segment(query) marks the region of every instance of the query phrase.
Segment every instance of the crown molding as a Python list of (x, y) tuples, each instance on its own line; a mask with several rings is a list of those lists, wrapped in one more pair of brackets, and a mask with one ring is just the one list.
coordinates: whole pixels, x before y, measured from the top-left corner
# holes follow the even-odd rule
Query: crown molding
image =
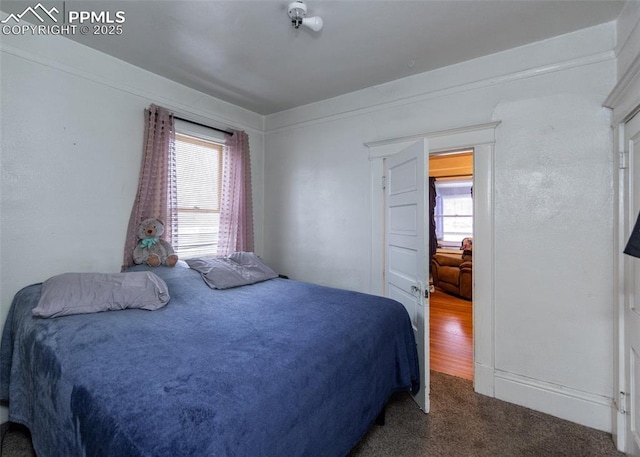
[(613, 89), (602, 106), (613, 109), (613, 115), (612, 122), (614, 126), (627, 121), (640, 110), (640, 54), (638, 54), (626, 72)]
[[(148, 91), (141, 87), (107, 77), (97, 72), (64, 63), (56, 59), (19, 47), (0, 41), (0, 52), (7, 54), (96, 83), (112, 89), (138, 97), (190, 117), (200, 122), (212, 123), (221, 127), (247, 131), (248, 133), (264, 135), (264, 116), (257, 114), (202, 93), (156, 74), (103, 54), (110, 65), (116, 66), (123, 65), (131, 68), (133, 72), (140, 74), (147, 73), (146, 78), (153, 77), (162, 84), (169, 84), (177, 86), (181, 90), (190, 91), (197, 95), (201, 101), (203, 97), (210, 98), (211, 102), (235, 111), (239, 110), (246, 111), (246, 116), (239, 112), (239, 117), (256, 118), (256, 122), (249, 122), (236, 119), (206, 110), (196, 108), (191, 104), (186, 104), (174, 98), (163, 96), (156, 92)], [(102, 53), (93, 49), (88, 52)], [(115, 70), (112, 74), (122, 74)], [(71, 45), (75, 44), (68, 40)]]
[[(430, 99), (447, 96), (453, 94), (489, 88), (494, 86), (546, 75), (554, 73), (615, 60), (616, 56), (613, 50), (607, 51), (519, 71), (491, 77), (456, 85), (431, 90), (390, 101), (377, 103), (372, 103), (367, 106), (314, 116), (312, 114), (308, 120), (294, 121), (287, 124), (285, 120), (283, 126), (269, 129), (268, 124), (269, 116), (266, 116), (265, 127), (265, 134), (272, 134), (353, 117), (357, 116), (410, 105), (422, 102)], [(306, 106), (290, 110), (293, 118), (298, 119), (306, 117), (301, 111), (312, 105)], [(392, 82), (396, 83), (401, 80)]]

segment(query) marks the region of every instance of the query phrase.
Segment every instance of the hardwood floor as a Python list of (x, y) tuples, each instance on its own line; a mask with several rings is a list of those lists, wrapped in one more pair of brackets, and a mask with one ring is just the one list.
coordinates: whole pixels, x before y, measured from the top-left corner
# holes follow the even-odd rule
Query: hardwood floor
[(469, 380), (473, 380), (473, 338), (472, 315), (472, 302), (458, 298), (436, 289), (431, 295), (430, 302), (430, 369)]

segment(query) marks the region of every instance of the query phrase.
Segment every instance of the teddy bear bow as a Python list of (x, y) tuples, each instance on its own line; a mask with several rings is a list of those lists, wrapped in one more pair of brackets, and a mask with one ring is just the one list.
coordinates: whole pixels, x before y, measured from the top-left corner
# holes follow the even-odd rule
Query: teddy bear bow
[(142, 239), (140, 243), (141, 248), (150, 248), (158, 242), (160, 240), (156, 237), (149, 237)]

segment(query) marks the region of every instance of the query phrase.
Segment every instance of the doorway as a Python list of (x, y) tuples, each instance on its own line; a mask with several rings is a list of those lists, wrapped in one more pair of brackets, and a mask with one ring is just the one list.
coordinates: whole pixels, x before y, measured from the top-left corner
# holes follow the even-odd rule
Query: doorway
[(494, 150), (496, 131), (500, 121), (402, 137), (385, 139), (366, 143), (370, 164), (370, 189), (372, 206), (371, 241), (371, 293), (385, 296), (385, 247), (384, 186), (385, 160), (422, 138), (427, 139), (430, 152), (461, 150), (465, 148), (474, 148), (474, 263), (473, 268), (474, 284), (473, 297), (474, 359), (474, 391), (494, 398), (496, 373), (495, 366), (494, 295), (494, 195), (493, 185), (494, 173)]
[(431, 260), (430, 265), (430, 282), (433, 286), (430, 305), (430, 338), (431, 370), (473, 381), (473, 283), (472, 279), (473, 257), (473, 148), (456, 151), (447, 151), (430, 154), (429, 161), (430, 201), (433, 209), (430, 231)]

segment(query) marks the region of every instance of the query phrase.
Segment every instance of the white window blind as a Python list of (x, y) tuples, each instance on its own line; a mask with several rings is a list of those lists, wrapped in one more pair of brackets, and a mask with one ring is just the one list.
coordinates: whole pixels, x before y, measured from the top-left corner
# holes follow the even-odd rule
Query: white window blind
[(217, 250), (220, 213), (220, 204), (222, 157), (222, 144), (176, 132), (176, 168), (178, 216), (178, 230), (177, 241), (174, 241), (174, 248), (180, 258), (186, 259), (199, 256), (216, 255)]
[(473, 183), (472, 179), (457, 179), (455, 180), (446, 180), (436, 181), (436, 204), (434, 215), (436, 226), (436, 234), (438, 241), (440, 247), (460, 248), (461, 242), (463, 238), (473, 236), (473, 210), (472, 187)]

